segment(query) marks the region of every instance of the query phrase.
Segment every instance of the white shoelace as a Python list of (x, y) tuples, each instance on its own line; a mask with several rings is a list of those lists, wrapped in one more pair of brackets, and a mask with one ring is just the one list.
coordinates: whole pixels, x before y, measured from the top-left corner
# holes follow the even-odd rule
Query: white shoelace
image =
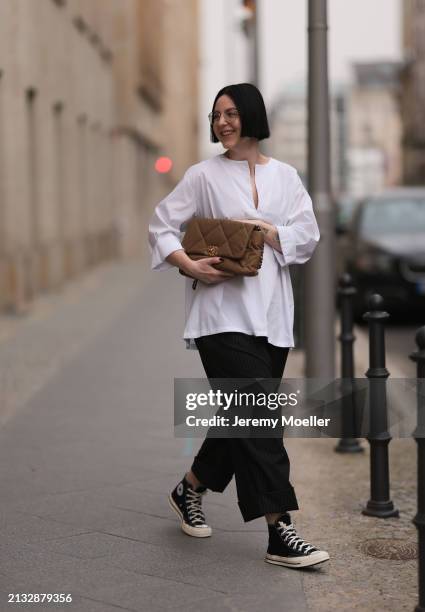
[[(285, 523), (279, 522), (277, 526), (279, 530), (281, 536), (289, 547), (291, 547), (296, 551), (307, 554), (311, 551), (317, 550), (316, 548), (308, 542), (303, 541), (303, 539), (297, 535), (293, 524), (286, 525)], [(302, 549), (305, 547), (305, 550)]]
[(205, 524), (205, 517), (201, 507), (202, 499), (202, 494), (188, 487), (186, 495), (186, 502), (188, 514), (190, 519), (193, 523), (197, 523), (202, 525)]

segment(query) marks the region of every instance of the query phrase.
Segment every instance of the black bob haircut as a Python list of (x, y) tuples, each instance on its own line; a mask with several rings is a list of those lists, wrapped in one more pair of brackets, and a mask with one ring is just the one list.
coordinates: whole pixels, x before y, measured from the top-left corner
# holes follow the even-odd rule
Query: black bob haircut
[[(232, 99), (239, 113), (241, 124), (241, 137), (253, 137), (262, 140), (270, 137), (270, 133), (265, 105), (263, 98), (258, 88), (249, 83), (242, 83), (225, 86), (216, 95), (212, 108), (213, 112), (217, 101), (222, 95), (226, 95)], [(210, 128), (210, 141), (216, 143), (220, 141), (215, 136), (211, 123)]]

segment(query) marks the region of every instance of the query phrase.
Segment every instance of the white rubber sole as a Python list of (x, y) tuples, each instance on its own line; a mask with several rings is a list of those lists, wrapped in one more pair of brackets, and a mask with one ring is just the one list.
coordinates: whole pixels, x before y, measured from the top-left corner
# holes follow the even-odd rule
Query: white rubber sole
[(316, 551), (305, 557), (294, 558), (288, 557), (281, 557), (276, 555), (272, 555), (267, 553), (264, 560), (268, 563), (287, 567), (296, 568), (302, 568), (320, 564), (330, 560), (330, 558), (328, 553), (325, 551)]
[(180, 510), (170, 495), (169, 494), (168, 501), (170, 506), (176, 513), (179, 517), (181, 521), (181, 528), (184, 533), (190, 536), (199, 538), (210, 537), (212, 534), (212, 530), (210, 526), (202, 527), (193, 527), (184, 522), (183, 516)]

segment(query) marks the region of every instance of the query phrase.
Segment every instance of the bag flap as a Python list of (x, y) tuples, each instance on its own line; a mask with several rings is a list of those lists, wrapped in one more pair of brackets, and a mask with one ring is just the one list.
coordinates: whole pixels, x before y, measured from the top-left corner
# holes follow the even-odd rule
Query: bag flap
[(188, 224), (186, 232), (182, 242), (182, 245), (187, 254), (211, 256), (218, 256), (236, 259), (240, 259), (244, 254), (247, 248), (252, 232), (255, 230), (255, 225), (227, 219), (220, 219), (198, 218), (194, 217)]

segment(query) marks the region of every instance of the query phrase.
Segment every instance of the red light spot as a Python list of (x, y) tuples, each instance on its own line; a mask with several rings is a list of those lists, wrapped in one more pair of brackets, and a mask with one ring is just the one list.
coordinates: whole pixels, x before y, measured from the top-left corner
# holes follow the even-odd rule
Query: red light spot
[(165, 173), (169, 172), (172, 167), (173, 164), (171, 159), (167, 157), (160, 157), (156, 160), (155, 165), (155, 170), (160, 173)]

